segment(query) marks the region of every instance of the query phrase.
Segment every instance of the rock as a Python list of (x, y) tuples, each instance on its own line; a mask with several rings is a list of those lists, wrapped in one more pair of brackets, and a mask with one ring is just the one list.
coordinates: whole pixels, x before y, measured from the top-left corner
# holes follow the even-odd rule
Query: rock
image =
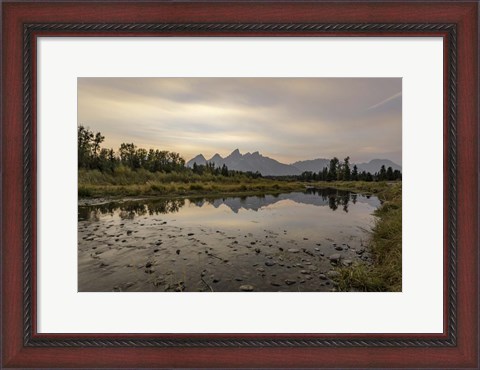
[(253, 291), (254, 289), (255, 288), (251, 285), (241, 285), (239, 289), (242, 291)]
[(259, 248), (255, 248), (255, 252), (258, 253), (260, 253), (261, 250)]
[(301, 270), (300, 273), (305, 275), (309, 275), (312, 273), (309, 271), (305, 270)]
[(365, 248), (361, 248), (357, 250), (356, 249), (356, 253), (360, 255), (364, 253), (365, 252)]
[(147, 268), (151, 267), (152, 265), (152, 263), (151, 262), (147, 262), (145, 266)]
[(323, 280), (326, 280), (327, 278), (325, 274), (319, 274), (319, 278)]
[(195, 235), (193, 234), (195, 233), (189, 233), (186, 235), (191, 236)]
[(296, 282), (295, 280), (287, 279), (285, 281), (286, 286), (287, 285), (292, 285), (296, 283)]
[(266, 260), (265, 265), (270, 267), (275, 265), (275, 262), (271, 261), (267, 261)]
[(152, 274), (155, 270), (151, 268), (147, 268), (146, 270), (145, 268), (145, 273)]
[(257, 268), (256, 270), (260, 272), (265, 272), (265, 269), (263, 268)]
[(277, 286), (275, 287), (282, 286), (278, 283), (276, 282), (271, 282), (272, 287), (273, 286)]
[(128, 230), (127, 233), (127, 235), (131, 235), (132, 233), (132, 231)]
[(291, 248), (287, 250), (289, 253), (299, 253), (300, 251), (300, 250), (295, 248)]
[(332, 254), (329, 258), (330, 261), (334, 262), (338, 262), (341, 258), (340, 254), (336, 253), (337, 254)]
[(340, 273), (337, 271), (332, 270), (327, 272), (327, 277), (331, 279), (335, 278), (340, 277)]
[(337, 251), (341, 251), (344, 249), (340, 246), (336, 246), (335, 248)]
[(351, 260), (346, 259), (342, 261), (342, 263), (344, 266), (348, 266), (352, 265), (353, 261), (352, 263), (352, 260)]
[(320, 248), (314, 248), (315, 251), (320, 251)]
[(217, 283), (221, 281), (219, 280), (221, 279), (215, 278), (211, 281), (214, 283)]
[(180, 249), (177, 249), (176, 252), (177, 255), (181, 254), (180, 253)]
[(236, 278), (235, 279), (235, 280), (240, 282), (244, 280), (243, 279), (238, 277)]

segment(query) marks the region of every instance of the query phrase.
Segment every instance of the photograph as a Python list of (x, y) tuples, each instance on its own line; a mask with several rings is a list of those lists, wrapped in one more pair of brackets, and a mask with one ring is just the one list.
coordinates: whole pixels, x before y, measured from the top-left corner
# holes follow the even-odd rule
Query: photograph
[(402, 78), (323, 78), (211, 77), (191, 78), (78, 77), (78, 292), (402, 292)]

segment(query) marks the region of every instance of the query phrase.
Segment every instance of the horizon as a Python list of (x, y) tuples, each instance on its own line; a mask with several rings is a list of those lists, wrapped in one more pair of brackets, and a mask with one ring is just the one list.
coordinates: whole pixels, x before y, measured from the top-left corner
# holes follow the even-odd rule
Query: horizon
[(259, 152), (282, 163), (291, 164), (298, 161), (336, 157), (340, 159), (350, 156), (351, 161), (357, 163), (368, 162), (373, 159), (387, 159), (402, 166), (402, 78), (174, 78), (97, 78), (83, 77), (78, 79), (78, 111), (77, 124), (100, 132), (106, 137), (102, 147), (118, 149), (121, 143), (133, 143), (141, 148), (173, 151), (178, 153), (187, 161), (201, 153), (208, 159), (218, 153), (223, 157), (231, 153), (230, 148), (243, 148), (244, 152)]
[[(303, 159), (293, 162), (289, 163), (285, 162), (285, 163), (280, 161), (275, 158), (266, 156), (258, 150), (251, 152), (247, 151), (242, 153), (242, 151), (238, 148), (237, 148), (228, 153), (223, 155), (217, 152), (210, 156), (206, 156), (202, 153), (198, 153), (198, 154), (190, 158), (191, 159), (184, 158), (187, 163), (201, 155), (204, 157), (207, 162), (211, 159), (216, 155), (219, 155), (223, 159), (224, 159), (233, 153), (237, 151), (242, 155), (259, 153), (261, 156), (270, 158), (278, 161), (284, 164), (292, 165), (297, 162), (307, 161), (312, 160), (329, 160), (333, 158), (333, 157), (337, 157), (341, 162), (345, 159), (337, 156), (329, 157), (320, 157)], [(361, 161), (362, 162), (349, 161), (353, 164), (368, 163), (374, 160), (388, 160), (401, 167), (402, 165), (388, 158), (384, 158), (376, 157), (369, 160)]]

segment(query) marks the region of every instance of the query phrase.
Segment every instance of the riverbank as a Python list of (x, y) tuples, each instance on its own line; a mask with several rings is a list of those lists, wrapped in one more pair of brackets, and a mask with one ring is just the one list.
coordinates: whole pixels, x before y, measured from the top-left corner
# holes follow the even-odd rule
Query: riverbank
[(118, 173), (111, 175), (93, 171), (79, 171), (79, 183), (78, 194), (79, 198), (89, 199), (102, 198), (106, 201), (126, 197), (176, 197), (199, 196), (240, 196), (282, 193), (296, 191), (304, 191), (306, 187), (331, 188), (375, 195), (384, 203), (374, 213), (378, 218), (371, 232), (370, 251), (373, 261), (370, 265), (360, 263), (348, 267), (338, 268), (339, 275), (336, 279), (339, 291), (402, 291), (402, 187), (401, 182), (346, 182), (342, 181), (306, 183), (298, 181), (284, 181), (265, 178), (225, 177), (153, 173), (145, 171)]
[(340, 275), (337, 279), (339, 291), (369, 291), (400, 292), (402, 287), (402, 182), (388, 183), (381, 183), (341, 183), (336, 185), (336, 188), (353, 191), (366, 191), (376, 195), (383, 203), (374, 213), (378, 218), (372, 232), (370, 248), (373, 264), (369, 265), (361, 264), (339, 269)]
[(79, 198), (133, 197), (148, 196), (160, 197), (165, 196), (189, 196), (196, 195), (200, 196), (213, 195), (251, 195), (268, 193), (270, 194), (304, 190), (305, 186), (301, 182), (295, 181), (281, 181), (264, 178), (253, 178), (245, 176), (226, 177), (220, 176), (170, 173), (172, 174), (152, 173), (148, 171), (127, 171), (111, 174), (102, 173), (98, 171), (89, 171), (79, 170), (78, 193)]

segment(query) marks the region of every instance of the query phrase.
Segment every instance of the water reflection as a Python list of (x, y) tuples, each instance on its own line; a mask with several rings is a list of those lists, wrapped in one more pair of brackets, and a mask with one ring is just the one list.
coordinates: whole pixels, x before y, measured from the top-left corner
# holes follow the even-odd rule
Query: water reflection
[(305, 191), (273, 195), (233, 197), (200, 197), (120, 201), (92, 206), (78, 206), (78, 291), (158, 291), (225, 292), (244, 291), (246, 287), (254, 286), (254, 291), (331, 291), (334, 283), (327, 278), (332, 266), (330, 255), (339, 255), (346, 264), (368, 261), (367, 243), (369, 238), (368, 232), (374, 224), (373, 212), (380, 204), (379, 198), (332, 189), (309, 189)]
[(289, 200), (299, 204), (305, 204), (320, 207), (327, 207), (334, 212), (339, 209), (348, 214), (350, 202), (355, 206), (357, 202), (367, 204), (375, 208), (380, 204), (376, 197), (372, 198), (368, 195), (362, 195), (346, 191), (328, 188), (318, 189), (313, 188), (300, 192), (296, 192), (281, 194), (232, 197), (202, 197), (149, 199), (145, 200), (121, 202), (112, 202), (103, 204), (78, 207), (79, 220), (99, 221), (100, 217), (108, 215), (113, 216), (116, 212), (122, 220), (133, 219), (138, 216), (178, 213), (185, 205), (194, 205), (199, 208), (210, 206), (217, 208), (225, 206), (232, 212), (236, 214), (243, 209), (257, 212), (263, 208), (270, 206), (282, 201)]

